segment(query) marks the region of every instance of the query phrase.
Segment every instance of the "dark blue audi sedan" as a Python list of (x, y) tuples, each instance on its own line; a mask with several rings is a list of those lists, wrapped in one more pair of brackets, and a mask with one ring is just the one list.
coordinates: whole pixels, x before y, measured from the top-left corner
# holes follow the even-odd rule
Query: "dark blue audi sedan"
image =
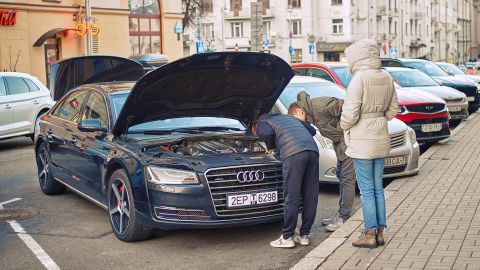
[[(95, 73), (81, 82), (96, 81), (89, 84), (78, 83), (74, 89), (58, 87), (64, 78), (54, 78), (56, 91), (62, 95), (51, 110), (38, 121), (35, 146), (40, 186), (44, 193), (50, 195), (61, 194), (67, 187), (108, 210), (113, 233), (122, 241), (135, 241), (148, 238), (153, 228), (163, 229), (236, 226), (282, 220), (283, 185), (281, 164), (250, 131), (251, 124), (259, 115), (269, 111), (294, 74), (289, 65), (276, 55), (241, 52), (224, 52), (196, 55), (170, 63), (145, 75), (135, 82), (102, 82)], [(63, 61), (66, 66), (71, 62), (82, 63), (82, 57)], [(84, 78), (88, 72), (83, 71), (74, 78)], [(115, 75), (102, 77), (113, 79)], [(109, 72), (103, 69), (102, 76)]]

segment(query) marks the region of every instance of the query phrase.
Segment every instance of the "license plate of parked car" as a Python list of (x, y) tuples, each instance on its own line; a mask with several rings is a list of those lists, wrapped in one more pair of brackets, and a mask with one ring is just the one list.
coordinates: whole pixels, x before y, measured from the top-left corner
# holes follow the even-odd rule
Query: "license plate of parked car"
[(421, 130), (422, 128), (422, 132), (433, 132), (440, 131), (442, 128), (442, 124), (440, 123), (436, 123), (434, 124), (426, 124), (422, 125)]
[(274, 191), (269, 191), (250, 193), (235, 194), (233, 195), (227, 195), (227, 206), (230, 208), (245, 207), (255, 205), (270, 204), (278, 202), (278, 195), (276, 190)]
[(469, 98), (468, 96), (468, 101), (474, 101), (475, 99), (475, 97), (474, 96), (470, 96)]
[(451, 112), (457, 112), (461, 111), (461, 107), (457, 106), (451, 106), (453, 107), (448, 107), (448, 110)]
[(391, 167), (403, 165), (407, 164), (407, 160), (406, 156), (399, 156), (397, 157), (390, 157), (385, 159), (385, 167)]

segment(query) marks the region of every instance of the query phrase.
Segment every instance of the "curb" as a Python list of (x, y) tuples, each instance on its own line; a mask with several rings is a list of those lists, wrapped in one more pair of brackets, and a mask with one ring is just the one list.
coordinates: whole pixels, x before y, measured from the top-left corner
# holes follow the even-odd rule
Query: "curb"
[[(363, 224), (363, 219), (361, 207), (347, 222), (316, 247), (312, 250), (303, 258), (293, 266), (289, 270), (315, 270), (339, 247), (346, 241), (348, 237), (358, 229)], [(464, 128), (468, 121), (462, 121), (451, 133), (450, 137), (432, 146), (420, 156), (419, 163), (419, 169), (421, 169), (426, 162), (445, 144), (453, 138), (458, 132)], [(387, 200), (390, 196), (401, 188), (409, 178), (414, 176), (393, 180), (384, 190), (385, 194), (385, 200)], [(480, 112), (471, 114), (468, 120), (475, 118)], [(395, 209), (399, 206), (394, 204), (393, 208)]]

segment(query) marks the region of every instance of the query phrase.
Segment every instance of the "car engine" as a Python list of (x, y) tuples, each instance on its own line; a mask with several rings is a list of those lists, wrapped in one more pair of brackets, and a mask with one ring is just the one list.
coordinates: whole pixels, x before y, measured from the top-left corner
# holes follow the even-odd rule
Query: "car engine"
[(256, 139), (247, 139), (222, 138), (218, 139), (203, 139), (197, 140), (185, 139), (179, 142), (170, 144), (166, 144), (159, 146), (162, 150), (175, 153), (184, 156), (200, 156), (212, 154), (222, 154), (245, 153), (261, 153), (266, 151), (264, 144)]

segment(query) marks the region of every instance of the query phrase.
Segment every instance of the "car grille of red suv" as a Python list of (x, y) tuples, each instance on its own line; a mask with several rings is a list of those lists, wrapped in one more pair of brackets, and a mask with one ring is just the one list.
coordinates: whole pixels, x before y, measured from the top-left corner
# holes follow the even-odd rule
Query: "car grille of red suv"
[[(214, 204), (218, 219), (236, 219), (251, 218), (275, 215), (281, 215), (283, 212), (283, 186), (282, 167), (280, 163), (273, 165), (249, 165), (221, 168), (208, 169), (205, 175), (207, 180)], [(279, 200), (277, 204), (267, 205), (260, 205), (242, 208), (229, 209), (227, 206), (227, 195), (246, 192), (252, 192), (265, 191), (268, 190), (277, 190)], [(240, 183), (236, 177), (239, 172), (252, 171), (257, 171), (258, 169), (264, 173), (264, 179), (260, 181)]]
[(422, 105), (406, 106), (406, 107), (409, 112), (422, 113), (434, 113), (442, 111), (445, 109), (445, 105), (443, 104), (429, 104), (427, 105)]

